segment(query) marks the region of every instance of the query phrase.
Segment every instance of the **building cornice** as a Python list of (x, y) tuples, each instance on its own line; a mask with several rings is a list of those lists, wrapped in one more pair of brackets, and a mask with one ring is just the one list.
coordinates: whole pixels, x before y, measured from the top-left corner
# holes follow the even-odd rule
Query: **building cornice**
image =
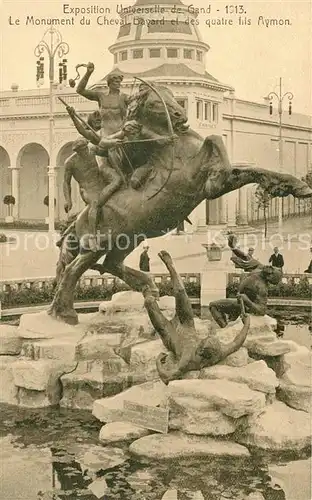
[[(248, 117), (240, 115), (232, 115), (227, 113), (223, 113), (223, 119), (231, 121), (238, 121), (252, 123), (265, 125), (273, 127), (279, 127), (279, 122), (275, 121), (266, 120), (261, 118)], [(282, 123), (282, 128), (284, 129), (295, 130), (299, 130), (312, 133), (312, 125), (311, 127), (294, 124), (295, 125), (292, 124)]]
[(180, 48), (189, 45), (202, 49), (208, 52), (210, 48), (209, 45), (201, 41), (192, 40), (183, 38), (179, 39), (167, 38), (152, 38), (148, 39), (144, 39), (132, 40), (117, 42), (107, 48), (112, 53), (120, 49), (132, 47), (133, 45), (138, 46), (148, 46), (152, 45), (157, 44), (157, 46), (168, 44), (173, 45), (178, 45)]

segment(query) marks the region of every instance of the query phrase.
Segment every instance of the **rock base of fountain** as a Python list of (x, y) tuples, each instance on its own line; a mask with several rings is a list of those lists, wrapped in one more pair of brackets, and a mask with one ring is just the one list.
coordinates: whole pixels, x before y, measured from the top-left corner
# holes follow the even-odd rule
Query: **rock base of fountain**
[[(133, 292), (122, 292), (101, 305), (99, 313), (81, 315), (78, 326), (67, 326), (43, 313), (22, 316), (19, 328), (5, 325), (0, 326), (0, 358), (1, 380), (0, 401), (20, 406), (36, 408), (58, 404), (70, 408), (93, 409), (93, 413), (104, 425), (99, 436), (102, 443), (136, 440), (130, 447), (130, 452), (150, 457), (167, 456), (165, 449), (170, 448), (175, 456), (189, 456), (191, 446), (201, 455), (206, 454), (209, 447), (215, 454), (215, 441), (228, 446), (226, 454), (246, 454), (246, 445), (273, 450), (301, 450), (311, 444), (311, 385), (311, 351), (293, 342), (278, 339), (274, 331), (275, 321), (268, 317), (251, 317), (250, 330), (243, 347), (217, 365), (185, 374), (183, 380), (171, 381), (167, 387), (159, 380), (155, 361), (160, 352), (165, 352), (163, 344), (154, 331), (144, 307), (141, 294)], [(168, 410), (168, 434), (157, 434), (134, 421), (127, 422), (127, 413), (122, 410), (124, 400), (134, 404), (142, 404), (152, 409), (162, 408)], [(223, 343), (231, 342), (243, 325), (240, 320), (216, 331), (209, 320), (196, 319), (197, 330), (205, 337), (209, 334), (218, 336)], [(169, 319), (174, 313), (174, 298), (165, 297), (160, 300), (161, 307)], [(156, 439), (158, 452), (153, 451)]]

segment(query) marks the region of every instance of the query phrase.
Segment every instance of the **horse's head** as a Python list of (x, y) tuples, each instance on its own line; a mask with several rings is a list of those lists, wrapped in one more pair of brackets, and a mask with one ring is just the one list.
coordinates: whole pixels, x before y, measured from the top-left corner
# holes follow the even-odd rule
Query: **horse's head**
[[(157, 94), (154, 90), (146, 86), (144, 93), (142, 92), (142, 97), (139, 104), (138, 116), (143, 122), (147, 122), (156, 127), (167, 127), (168, 122), (165, 108), (163, 103)], [(162, 86), (154, 86), (163, 99), (169, 112), (172, 124), (175, 131), (186, 129), (187, 116), (184, 108), (178, 104), (172, 92), (169, 88)]]

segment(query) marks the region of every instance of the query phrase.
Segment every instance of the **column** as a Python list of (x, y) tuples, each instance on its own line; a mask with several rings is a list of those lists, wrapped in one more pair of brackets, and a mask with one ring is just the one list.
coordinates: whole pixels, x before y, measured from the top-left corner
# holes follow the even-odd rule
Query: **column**
[(237, 194), (234, 190), (226, 195), (227, 199), (227, 225), (230, 227), (236, 227), (236, 212), (237, 198)]
[(49, 227), (49, 232), (54, 232), (55, 216), (55, 201), (54, 203), (55, 197), (55, 169), (50, 164), (48, 167), (48, 192), (49, 200), (53, 200), (53, 202), (49, 201), (49, 215), (48, 219)]
[(199, 204), (196, 208), (194, 212), (195, 212), (196, 228), (196, 230), (205, 230), (205, 232), (207, 228), (206, 219), (206, 200), (205, 200)]
[(20, 171), (19, 167), (15, 166), (16, 165), (12, 165), (9, 167), (11, 171), (11, 192), (15, 199), (15, 204), (13, 207), (13, 218), (18, 220), (19, 216), (19, 179)]
[(218, 199), (218, 223), (221, 224), (226, 224), (226, 207), (225, 198), (223, 195), (222, 197)]
[(239, 225), (248, 225), (247, 204), (248, 206), (248, 189), (246, 186), (239, 189), (239, 210), (238, 217)]

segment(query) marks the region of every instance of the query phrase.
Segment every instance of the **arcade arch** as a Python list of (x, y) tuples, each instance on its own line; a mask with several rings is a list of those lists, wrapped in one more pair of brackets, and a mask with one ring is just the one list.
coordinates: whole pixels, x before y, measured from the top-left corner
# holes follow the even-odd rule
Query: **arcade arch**
[(7, 214), (7, 207), (4, 205), (3, 200), (4, 196), (12, 194), (11, 191), (11, 172), (9, 168), (10, 164), (10, 159), (9, 155), (5, 149), (0, 145), (0, 219), (4, 219)]
[(48, 193), (48, 182), (47, 167), (49, 164), (49, 155), (43, 146), (37, 143), (29, 143), (20, 150), (17, 160), (17, 164), (20, 168), (19, 197), (20, 203), (20, 219), (41, 220), (48, 216), (47, 209), (43, 203), (44, 198)]

